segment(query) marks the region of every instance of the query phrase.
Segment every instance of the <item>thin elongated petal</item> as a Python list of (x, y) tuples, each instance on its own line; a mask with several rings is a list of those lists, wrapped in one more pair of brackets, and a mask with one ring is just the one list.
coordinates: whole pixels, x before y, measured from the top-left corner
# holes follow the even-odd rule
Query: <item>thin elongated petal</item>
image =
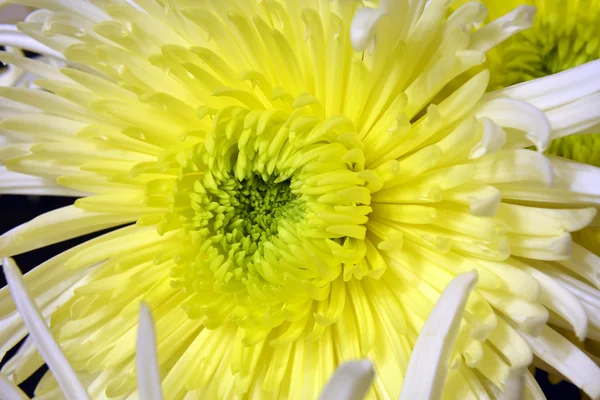
[(473, 37), (469, 48), (483, 51), (487, 51), (511, 36), (515, 33), (531, 27), (536, 10), (535, 7), (522, 5), (516, 8), (510, 12), (488, 24), (476, 32)]
[(515, 85), (489, 93), (486, 97), (493, 98), (507, 96), (516, 99), (525, 100), (531, 104), (543, 110), (552, 109), (563, 104), (567, 104), (592, 94), (600, 90), (600, 77), (597, 72), (600, 67), (600, 60), (596, 60), (562, 72)]
[(540, 387), (536, 380), (530, 372), (526, 370), (525, 377), (525, 385), (526, 399), (541, 400), (546, 400), (546, 397)]
[(538, 336), (533, 336), (520, 332), (523, 337), (529, 344), (537, 356), (549, 364), (581, 389), (592, 398), (598, 398), (600, 395), (600, 368), (582, 351), (562, 336), (548, 326), (544, 326)]
[[(580, 233), (599, 222), (594, 206), (600, 204), (596, 169), (551, 159), (542, 153), (556, 137), (587, 131), (596, 126), (599, 99), (597, 65), (485, 95), (498, 81), (491, 70), (493, 46), (508, 39), (510, 48), (532, 22), (533, 8), (524, 5), (485, 25), (485, 5), (469, 1), (452, 14), (449, 0), (308, 1), (11, 0), (36, 8), (19, 26), (0, 26), (1, 61), (8, 64), (0, 86), (0, 193), (67, 194), (77, 190), (89, 194), (68, 207), (52, 211), (0, 236), (0, 258), (123, 224), (136, 224), (91, 240), (48, 261), (23, 278), (32, 299), (91, 397), (152, 400), (166, 397), (191, 399), (268, 398), (306, 399), (335, 398), (438, 398), (444, 384), (461, 398), (482, 399), (519, 396), (522, 370), (532, 363), (533, 352), (517, 330), (534, 335), (551, 320), (583, 337), (599, 338), (600, 293), (585, 281), (597, 282), (598, 260), (575, 245)], [(0, 289), (0, 353), (8, 351), (28, 333), (7, 291)], [(18, 383), (40, 364), (32, 336), (2, 370)], [(59, 396), (60, 384), (49, 373), (38, 386), (38, 395)], [(466, 361), (447, 373), (450, 356)], [(24, 49), (37, 49), (41, 57), (25, 58)], [(599, 44), (587, 39), (586, 51)]]
[(55, 196), (71, 196), (76, 197), (85, 196), (86, 193), (61, 186), (54, 182), (48, 179), (9, 171), (4, 167), (0, 167), (0, 194), (21, 194), (32, 195)]
[(375, 375), (372, 363), (367, 360), (360, 360), (345, 363), (338, 367), (323, 390), (319, 398), (321, 400), (362, 400), (369, 388), (373, 380)]
[(156, 344), (156, 337), (154, 324), (150, 309), (145, 303), (142, 303), (140, 309), (140, 317), (138, 329), (138, 336), (136, 348), (136, 361), (137, 371), (138, 389), (141, 400), (162, 400), (161, 383), (158, 367)]
[(36, 53), (50, 56), (62, 59), (64, 58), (60, 52), (58, 52), (39, 42), (25, 34), (18, 31), (15, 25), (11, 24), (2, 24), (0, 27), (0, 41), (3, 45), (12, 46), (19, 48), (28, 50)]
[(541, 286), (540, 301), (543, 305), (556, 313), (566, 320), (571, 326), (579, 340), (583, 341), (587, 335), (588, 321), (582, 304), (578, 301), (576, 297), (555, 280), (541, 271), (532, 267), (524, 267), (531, 275), (537, 279)]
[(21, 389), (8, 379), (5, 375), (0, 373), (0, 398), (4, 400), (25, 400), (30, 399)]
[(526, 372), (528, 372), (526, 368), (519, 368), (511, 371), (504, 385), (504, 391), (500, 397), (500, 400), (523, 400), (525, 397), (525, 390), (526, 380), (525, 376)]
[(478, 275), (476, 270), (457, 276), (446, 288), (438, 300), (421, 331), (414, 348), (405, 377), (400, 398), (401, 400), (416, 399), (439, 399), (442, 391), (448, 368), (449, 359), (457, 336), (465, 306), (469, 295), (476, 285)]
[(551, 157), (550, 160), (555, 178), (554, 183), (554, 187), (569, 191), (570, 192), (584, 194), (596, 198), (600, 198), (600, 185), (596, 184), (600, 181), (600, 168), (589, 165), (585, 165), (562, 158), (556, 157)]
[(31, 337), (27, 337), (14, 356), (1, 368), (0, 373), (10, 376), (15, 383), (19, 384), (30, 376), (44, 364), (44, 362), (41, 358), (35, 346), (35, 343)]
[[(517, 129), (526, 133), (525, 138), (530, 142), (534, 144), (539, 151), (545, 151), (550, 141), (551, 131), (551, 126), (543, 112), (526, 102), (505, 98), (493, 98), (479, 104), (476, 116), (483, 118), (487, 117), (492, 119), (503, 127)], [(515, 109), (520, 109), (519, 117), (516, 117)]]
[(555, 139), (571, 135), (593, 132), (600, 122), (600, 80), (598, 72), (600, 68), (600, 60), (595, 60), (577, 67), (568, 69), (562, 72), (512, 86), (487, 94), (487, 98), (498, 98), (506, 96), (516, 99), (524, 100), (545, 112), (552, 129), (551, 138)]
[(556, 139), (576, 134), (591, 133), (596, 133), (600, 123), (600, 114), (597, 109), (600, 109), (600, 93), (596, 93), (579, 99), (571, 103), (566, 104), (546, 112), (546, 114), (552, 127), (552, 139)]
[(21, 315), (24, 323), (27, 327), (29, 332), (36, 344), (40, 353), (46, 362), (50, 370), (54, 375), (67, 399), (72, 400), (82, 400), (89, 399), (89, 397), (72, 368), (54, 339), (50, 331), (31, 297), (29, 295), (23, 281), (22, 274), (12, 259), (8, 258), (4, 258), (3, 263), (3, 270), (15, 304)]
[(92, 232), (127, 223), (136, 219), (136, 214), (116, 214), (96, 212), (89, 212), (70, 205), (44, 214), (3, 234), (0, 238), (0, 256), (9, 256), (18, 254)]

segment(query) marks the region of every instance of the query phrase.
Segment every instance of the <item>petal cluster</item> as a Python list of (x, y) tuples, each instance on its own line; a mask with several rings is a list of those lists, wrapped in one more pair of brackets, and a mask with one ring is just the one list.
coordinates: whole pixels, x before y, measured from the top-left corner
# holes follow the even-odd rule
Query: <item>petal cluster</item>
[[(489, 20), (495, 19), (519, 4), (527, 4), (535, 6), (538, 11), (532, 28), (519, 33), (489, 52), (487, 60), (491, 75), (490, 88), (495, 89), (557, 73), (600, 58), (600, 43), (597, 39), (599, 34), (600, 10), (600, 2), (593, 0), (585, 0), (577, 2), (558, 3), (554, 1), (541, 0), (523, 1), (482, 1), (490, 7)], [(557, 133), (548, 149), (549, 153), (600, 167), (600, 126), (597, 122), (578, 127), (576, 136), (565, 136)], [(581, 72), (581, 78), (586, 80), (593, 79), (591, 75)], [(589, 107), (597, 108), (599, 104), (597, 98)], [(565, 115), (561, 115), (561, 120), (569, 119)], [(580, 107), (580, 112), (590, 115)]]
[[(574, 243), (572, 235), (597, 222), (599, 169), (542, 154), (553, 138), (575, 134), (600, 122), (600, 112), (593, 107), (600, 91), (600, 63), (592, 62), (563, 73), (488, 93), (490, 74), (483, 67), (488, 50), (532, 25), (533, 7), (519, 7), (485, 26), (486, 9), (480, 3), (466, 3), (448, 15), (448, 1), (261, 1), (38, 1), (36, 10), (17, 29), (0, 30), (0, 40), (9, 50), (0, 59), (37, 77), (0, 88), (1, 170), (0, 192), (78, 196), (73, 205), (43, 215), (0, 236), (0, 256), (10, 256), (103, 229), (116, 228), (44, 262), (23, 278), (28, 289), (90, 398), (134, 398), (139, 394), (135, 375), (156, 376), (156, 371), (135, 367), (139, 304), (143, 301), (154, 311), (160, 385), (166, 398), (317, 398), (331, 373), (343, 362), (364, 358), (372, 360), (377, 375), (366, 396), (384, 399), (398, 396), (420, 360), (409, 362), (411, 353), (432, 346), (438, 349), (427, 389), (411, 383), (406, 391), (439, 396), (447, 362), (451, 362), (444, 389), (460, 398), (497, 397), (523, 373), (530, 395), (540, 391), (527, 369), (537, 355), (593, 397), (600, 397), (600, 368), (567, 337), (600, 339), (599, 259), (595, 245)], [(4, 354), (24, 337), (27, 332), (6, 288), (0, 290), (0, 353)], [(1, 370), (19, 384), (42, 363), (29, 339)], [(447, 303), (452, 319), (432, 310), (446, 285), (465, 272), (450, 292), (461, 292)], [(448, 340), (419, 341), (419, 333), (438, 327), (448, 333)], [(57, 392), (61, 382), (46, 374), (38, 388), (38, 394)], [(35, 51), (45, 58), (27, 59), (12, 48)]]

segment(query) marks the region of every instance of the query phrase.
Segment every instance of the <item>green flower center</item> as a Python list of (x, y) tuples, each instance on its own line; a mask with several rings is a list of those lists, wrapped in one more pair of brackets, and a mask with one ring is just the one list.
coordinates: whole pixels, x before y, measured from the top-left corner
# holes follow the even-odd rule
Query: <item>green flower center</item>
[[(253, 343), (277, 326), (289, 333), (274, 343), (291, 341), (301, 325), (315, 323), (315, 336), (324, 327), (337, 319), (340, 308), (329, 303), (329, 295), (342, 296), (343, 282), (368, 276), (381, 277), (382, 269), (379, 259), (367, 258), (366, 231), (372, 192), (379, 190), (382, 184), (376, 172), (364, 169), (365, 156), (353, 122), (343, 116), (324, 117), (312, 99), (305, 96), (293, 103), (291, 109), (252, 110), (242, 107), (229, 107), (218, 111), (207, 110), (204, 118), (212, 117), (212, 127), (203, 143), (164, 155), (162, 167), (179, 167), (180, 178), (171, 195), (171, 210), (157, 227), (161, 233), (179, 230), (183, 244), (174, 257), (177, 265), (172, 268), (173, 285), (180, 287), (191, 296), (184, 307), (190, 318), (202, 318), (205, 327), (215, 327), (229, 320), (237, 322), (246, 332), (244, 343)], [(312, 319), (316, 311), (331, 309), (329, 313), (324, 312), (319, 324)]]
[[(219, 184), (219, 189), (207, 188), (209, 205), (208, 210), (221, 211), (215, 218), (215, 234), (220, 235), (231, 234), (233, 240), (241, 242), (249, 240), (262, 242), (277, 233), (277, 224), (281, 218), (297, 216), (297, 202), (298, 196), (292, 193), (289, 185), (290, 181), (278, 182), (272, 177), (265, 178), (253, 175), (240, 182), (233, 178)], [(214, 215), (207, 216), (207, 222), (213, 219)]]
[(563, 71), (591, 61), (600, 58), (600, 24), (582, 14), (577, 16), (577, 23), (570, 28), (563, 22), (552, 18), (544, 18), (544, 15), (540, 15), (540, 20), (534, 27), (515, 36), (496, 48), (500, 59), (495, 59), (493, 54), (491, 60), (492, 74), (490, 88), (491, 90), (512, 85)]
[(204, 243), (211, 243), (219, 254), (226, 254), (238, 264), (240, 269), (235, 271), (238, 275), (247, 269), (246, 264), (250, 259), (273, 235), (277, 235), (279, 222), (284, 219), (289, 222), (301, 220), (303, 208), (299, 196), (290, 189), (290, 178), (280, 183), (275, 176), (252, 174), (240, 181), (233, 176), (222, 180), (216, 179), (207, 170), (202, 181), (197, 181), (191, 194), (192, 206), (195, 211), (193, 219), (195, 229), (201, 233)]

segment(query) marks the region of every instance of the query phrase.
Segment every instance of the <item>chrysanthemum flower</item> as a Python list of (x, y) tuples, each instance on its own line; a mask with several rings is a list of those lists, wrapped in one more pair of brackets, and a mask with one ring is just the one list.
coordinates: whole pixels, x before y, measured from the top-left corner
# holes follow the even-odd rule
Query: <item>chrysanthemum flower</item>
[[(491, 89), (504, 87), (563, 71), (600, 58), (600, 1), (594, 0), (565, 1), (543, 0), (481, 0), (489, 9), (488, 19), (492, 20), (500, 17), (519, 5), (529, 5), (537, 7), (537, 14), (532, 27), (512, 37), (488, 53), (488, 62), (491, 75), (490, 82)], [(590, 125), (578, 127), (579, 135), (569, 136), (556, 135), (548, 149), (550, 153), (600, 167), (600, 126)], [(594, 104), (590, 103), (590, 107), (600, 108), (600, 97)]]
[[(451, 351), (457, 335), (468, 297), (476, 284), (478, 276), (475, 270), (454, 278), (442, 293), (419, 334), (408, 369), (401, 398), (438, 398), (448, 369)], [(66, 398), (80, 400), (89, 398), (78, 376), (71, 366), (53, 337), (33, 299), (25, 286), (21, 274), (13, 260), (3, 259), (3, 269), (16, 306), (38, 349), (49, 366)], [(151, 312), (143, 302), (140, 308), (140, 315), (137, 332), (136, 355), (136, 366), (139, 398), (146, 400), (162, 400), (162, 395), (156, 350), (156, 334)], [(372, 364), (367, 359), (347, 362), (338, 367), (321, 394), (320, 399), (333, 400), (359, 400), (364, 397), (370, 386), (374, 376)], [(0, 396), (6, 400), (20, 400), (29, 398), (15, 384), (0, 373)]]
[[(560, 72), (600, 58), (600, 1), (594, 0), (568, 1), (564, 2), (548, 0), (510, 0), (506, 1), (482, 0), (489, 10), (487, 20), (493, 20), (500, 17), (514, 8), (523, 5), (535, 6), (537, 11), (533, 26), (515, 35), (487, 53), (487, 66), (490, 71), (490, 89), (501, 88)], [(568, 120), (573, 113), (588, 113), (577, 104), (567, 109), (549, 110), (548, 115), (553, 131), (547, 153), (567, 158), (600, 167), (600, 127), (594, 119), (582, 120), (582, 124), (576, 128), (577, 135), (562, 126), (563, 121)], [(576, 242), (600, 256), (600, 227), (589, 227), (573, 235)], [(594, 109), (600, 108), (600, 95), (587, 100), (587, 107)], [(465, 1), (460, 0), (454, 3), (456, 7)]]
[[(70, 365), (52, 335), (23, 282), (22, 276), (13, 260), (5, 259), (3, 263), (4, 272), (15, 303), (34, 343), (56, 378), (62, 392), (67, 399), (83, 400), (89, 397), (77, 374)], [(156, 350), (156, 334), (151, 312), (146, 305), (142, 302), (137, 332), (136, 355), (136, 370), (139, 398), (146, 400), (159, 400), (163, 398), (160, 383)], [(324, 389), (321, 398), (342, 400), (359, 399), (364, 396), (370, 385), (374, 374), (372, 364), (365, 360), (345, 362), (336, 371)], [(472, 287), (473, 277), (466, 276), (456, 278), (454, 283), (440, 296), (440, 300), (450, 301), (457, 305), (453, 313), (436, 319), (447, 320), (455, 333), (457, 329), (456, 321), (464, 309), (465, 299)], [(4, 375), (0, 374), (0, 397), (5, 400), (17, 400), (28, 399), (27, 395)], [(436, 306), (439, 311), (448, 308), (439, 301)], [(441, 334), (436, 331), (431, 337)], [(466, 283), (461, 283), (459, 279)]]
[[(484, 69), (459, 86), (455, 79), (485, 62), (485, 52), (531, 23), (533, 10), (524, 6), (474, 32), (485, 17), (485, 7), (469, 2), (447, 18), (447, 0), (366, 2), (352, 1), (185, 1), (22, 0), (23, 4), (41, 7), (15, 29), (4, 27), (0, 34), (0, 43), (37, 52), (67, 66), (62, 68), (7, 52), (1, 60), (38, 76), (31, 87), (1, 87), (0, 125), (6, 141), (2, 148), (2, 192), (81, 196), (74, 205), (47, 213), (1, 236), (0, 256), (10, 256), (105, 228), (121, 227), (71, 249), (35, 268), (24, 279), (61, 347), (91, 398), (136, 398), (135, 342), (139, 302), (148, 302), (156, 319), (159, 373), (165, 398), (315, 398), (337, 366), (348, 360), (369, 358), (378, 374), (367, 396), (384, 399), (398, 396), (416, 339), (441, 291), (456, 275), (476, 269), (480, 281), (467, 303), (445, 388), (450, 398), (497, 398), (511, 379), (538, 356), (593, 397), (600, 397), (600, 370), (586, 354), (548, 325), (548, 321), (574, 331), (574, 339), (600, 338), (599, 257), (572, 241), (571, 234), (593, 223), (600, 200), (600, 170), (527, 149), (534, 144), (542, 152), (558, 129), (574, 134), (589, 122), (600, 123), (600, 110), (590, 107), (600, 88), (600, 64), (596, 62), (484, 96), (490, 76)], [(11, 348), (27, 333), (6, 289), (0, 291), (1, 353)], [(43, 363), (29, 338), (1, 371), (19, 383)], [(38, 395), (59, 389), (56, 381), (47, 374), (38, 387)], [(527, 393), (542, 395), (531, 375), (524, 373)], [(563, 115), (559, 129), (551, 122), (554, 111)]]

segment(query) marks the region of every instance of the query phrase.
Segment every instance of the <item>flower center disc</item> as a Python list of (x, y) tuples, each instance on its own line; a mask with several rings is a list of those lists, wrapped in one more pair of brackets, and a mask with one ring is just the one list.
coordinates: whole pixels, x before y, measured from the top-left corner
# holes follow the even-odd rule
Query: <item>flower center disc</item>
[(229, 108), (213, 114), (213, 126), (204, 143), (177, 155), (181, 176), (173, 194), (172, 210), (158, 227), (162, 233), (180, 227), (190, 242), (176, 257), (178, 264), (172, 271), (173, 281), (191, 295), (185, 310), (191, 318), (204, 318), (207, 327), (215, 327), (229, 320), (235, 320), (242, 327), (260, 337), (285, 322), (302, 321), (303, 327), (317, 310), (320, 303), (329, 304), (328, 298), (348, 279), (379, 274), (365, 261), (366, 247), (364, 242), (372, 191), (380, 185), (376, 173), (364, 169), (365, 157), (351, 121), (341, 116), (325, 119), (312, 114), (309, 107), (298, 107), (293, 111)]
[[(289, 179), (283, 182), (278, 182), (276, 177), (270, 177), (265, 181), (261, 175), (252, 175), (240, 182), (235, 178), (230, 178), (226, 181), (217, 183), (218, 189), (210, 188), (205, 188), (207, 197), (205, 212), (199, 211), (197, 216), (205, 215), (206, 226), (214, 222), (215, 235), (231, 235), (230, 241), (241, 243), (250, 256), (255, 252), (259, 245), (272, 236), (277, 234), (278, 221), (286, 216), (291, 220), (298, 216), (300, 210), (296, 210), (298, 196), (291, 191)], [(216, 221), (215, 215), (210, 211), (216, 211), (220, 221)], [(223, 243), (224, 250), (228, 250), (227, 243)]]

